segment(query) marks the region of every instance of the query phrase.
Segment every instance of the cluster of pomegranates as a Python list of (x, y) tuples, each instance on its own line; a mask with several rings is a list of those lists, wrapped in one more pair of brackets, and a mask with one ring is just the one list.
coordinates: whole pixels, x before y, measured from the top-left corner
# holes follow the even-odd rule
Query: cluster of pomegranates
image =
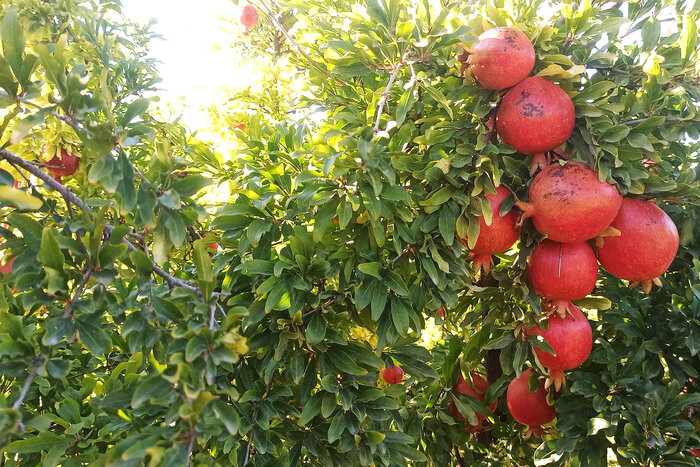
[[(651, 201), (622, 197), (614, 185), (601, 181), (594, 170), (579, 162), (550, 163), (545, 154), (561, 146), (573, 132), (575, 112), (573, 102), (560, 87), (541, 77), (527, 77), (535, 63), (534, 47), (522, 32), (514, 28), (494, 28), (481, 35), (471, 49), (460, 56), (466, 69), (483, 87), (500, 90), (510, 87), (503, 96), (496, 113), (496, 130), (500, 138), (521, 153), (532, 154), (531, 174), (542, 168), (529, 187), (528, 202), (517, 201), (515, 207), (504, 215), (500, 215), (501, 204), (511, 193), (505, 186), (498, 186), (495, 194), (487, 194), (493, 214), (490, 224), (481, 216), (479, 234), (471, 253), (475, 270), (483, 269), (487, 274), (492, 264), (491, 254), (507, 252), (518, 238), (523, 220), (530, 218), (536, 230), (548, 237), (533, 249), (528, 259), (528, 280), (532, 289), (546, 301), (546, 331), (537, 326), (523, 329), (523, 335), (539, 335), (553, 348), (553, 354), (535, 348), (535, 354), (550, 374), (536, 392), (529, 392), (529, 379), (534, 370), (528, 369), (510, 383), (507, 393), (508, 407), (515, 420), (528, 426), (528, 436), (541, 434), (540, 426), (555, 419), (554, 407), (547, 404), (548, 389), (552, 384), (557, 391), (565, 384), (564, 371), (576, 368), (586, 360), (592, 348), (592, 331), (586, 316), (571, 302), (585, 297), (593, 291), (598, 277), (598, 261), (611, 275), (631, 282), (630, 287), (640, 283), (646, 294), (671, 264), (679, 245), (678, 232), (672, 220)], [(480, 399), (488, 384), (472, 375), (473, 387), (460, 380), (454, 390)], [(455, 408), (450, 407), (457, 418), (463, 420)]]

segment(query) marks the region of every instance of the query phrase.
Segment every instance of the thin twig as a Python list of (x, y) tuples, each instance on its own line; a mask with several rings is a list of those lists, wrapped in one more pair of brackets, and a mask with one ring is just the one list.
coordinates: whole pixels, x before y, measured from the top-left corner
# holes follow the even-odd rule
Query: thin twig
[(185, 464), (185, 467), (189, 467), (190, 465), (190, 458), (192, 454), (193, 444), (195, 435), (193, 427), (190, 431), (190, 436)]
[(376, 135), (379, 131), (380, 122), (383, 109), (389, 98), (389, 93), (392, 86), (398, 75), (399, 70), (403, 64), (403, 57), (402, 61), (398, 63), (395, 67), (385, 88), (382, 94), (378, 105), (375, 123), (373, 130), (373, 133)]
[[(4, 148), (0, 152), (0, 160), (5, 160), (22, 168), (43, 181), (52, 190), (56, 191), (78, 208), (83, 209), (89, 212), (95, 212), (69, 189), (58, 182), (51, 177), (34, 164), (19, 157)], [(201, 296), (199, 288), (181, 279), (175, 277), (166, 272), (161, 268), (154, 264), (152, 266), (153, 272), (162, 277), (171, 288), (178, 287), (185, 288), (194, 292), (196, 295)], [(138, 249), (124, 237), (120, 240), (126, 244), (129, 251), (134, 251)], [(105, 227), (105, 233), (109, 236), (115, 228), (108, 223)]]
[[(682, 119), (678, 117), (665, 117), (665, 122), (678, 122), (676, 123), (685, 122), (696, 122), (700, 121), (700, 120), (696, 119)], [(653, 117), (648, 117), (646, 118), (637, 119), (624, 122), (620, 123), (623, 125), (630, 126), (638, 124), (643, 122)]]
[(248, 463), (250, 459), (250, 455), (252, 440), (252, 428), (251, 430), (248, 434), (249, 439), (247, 445), (245, 457), (243, 465), (243, 467), (245, 467)]
[(19, 409), (26, 395), (33, 380), (37, 373), (36, 369), (33, 369), (30, 373), (22, 387), (20, 393), (19, 397), (13, 404), (12, 408), (15, 410)]
[(65, 309), (63, 317), (67, 318), (71, 316), (73, 303), (80, 298), (89, 279), (92, 274), (93, 270), (90, 268), (88, 268), (83, 275), (83, 279), (76, 290), (73, 297), (68, 304)]
[(215, 319), (216, 305), (217, 303), (215, 299), (210, 305), (209, 330), (214, 330), (214, 326), (216, 322)]

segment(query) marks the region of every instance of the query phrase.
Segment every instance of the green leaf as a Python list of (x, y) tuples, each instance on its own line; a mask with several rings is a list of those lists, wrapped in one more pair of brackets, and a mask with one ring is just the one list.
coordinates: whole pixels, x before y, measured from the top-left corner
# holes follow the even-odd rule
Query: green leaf
[(18, 15), (18, 7), (13, 7), (6, 10), (0, 28), (0, 34), (2, 41), (3, 54), (5, 59), (12, 69), (16, 77), (20, 77), (23, 63), (22, 58), (26, 45), (23, 29), (19, 22)]
[(358, 265), (358, 270), (364, 274), (366, 274), (381, 280), (382, 277), (380, 272), (382, 267), (380, 263), (376, 262), (370, 262), (366, 263), (362, 263)]
[(124, 151), (120, 151), (118, 162), (120, 166), (122, 178), (118, 183), (116, 189), (115, 194), (119, 202), (119, 213), (122, 215), (126, 215), (131, 213), (136, 205), (137, 199), (137, 193), (134, 184), (134, 173), (133, 168)]
[(434, 87), (420, 83), (422, 84), (422, 86), (428, 93), (439, 105), (445, 109), (450, 117), (450, 120), (454, 118), (453, 112), (447, 100), (441, 91)]
[(58, 242), (51, 228), (47, 226), (42, 230), (41, 245), (37, 257), (38, 261), (45, 266), (60, 271), (63, 269), (65, 259)]
[(408, 330), (409, 326), (409, 314), (408, 310), (402, 300), (397, 297), (392, 297), (391, 302), (391, 314), (392, 320), (395, 326), (398, 333), (404, 336)]
[(326, 324), (325, 320), (319, 313), (315, 313), (312, 317), (306, 329), (306, 337), (307, 343), (311, 345), (315, 345), (321, 342), (324, 338), (326, 334)]
[(75, 322), (80, 340), (88, 349), (93, 355), (103, 355), (111, 347), (111, 341), (105, 330), (95, 323), (100, 323), (100, 319), (96, 319), (96, 315), (86, 316), (82, 315), (77, 317)]
[(214, 278), (212, 271), (212, 262), (209, 254), (209, 250), (207, 246), (209, 242), (204, 239), (199, 239), (193, 243), (193, 257), (197, 272), (198, 281), (204, 297), (208, 300), (215, 287)]
[(654, 17), (652, 16), (643, 24), (641, 33), (642, 37), (642, 50), (646, 51), (650, 51), (654, 49), (659, 41), (660, 35), (660, 22)]
[(12, 187), (4, 185), (0, 185), (0, 201), (7, 203), (16, 207), (21, 210), (39, 210), (43, 204), (41, 200), (33, 196), (22, 190)]
[(611, 143), (620, 141), (628, 135), (630, 131), (630, 127), (623, 125), (616, 125), (607, 129), (603, 133), (599, 138), (600, 141), (609, 142)]
[(679, 43), (681, 50), (681, 55), (682, 59), (687, 60), (695, 49), (698, 37), (698, 33), (696, 19), (689, 15), (685, 15), (683, 22), (683, 27), (679, 39)]
[(328, 440), (331, 444), (341, 436), (345, 429), (345, 416), (343, 412), (339, 411), (333, 418), (331, 422), (330, 426), (328, 430)]
[(120, 120), (120, 125), (125, 128), (134, 118), (140, 115), (145, 112), (148, 108), (151, 99), (145, 98), (139, 98), (133, 102), (128, 105), (127, 109)]
[(178, 211), (170, 210), (162, 210), (162, 216), (167, 233), (170, 239), (175, 246), (180, 246), (184, 244), (186, 237), (186, 226), (181, 215)]
[(223, 401), (218, 400), (213, 403), (213, 409), (218, 419), (223, 423), (227, 430), (232, 435), (237, 435), (240, 425), (240, 418), (237, 412), (232, 405), (230, 405)]
[(34, 453), (51, 450), (53, 448), (64, 448), (68, 446), (68, 442), (63, 438), (57, 435), (50, 433), (41, 433), (35, 437), (13, 441), (4, 447), (3, 451), (10, 454), (21, 454)]
[(403, 93), (397, 104), (395, 116), (396, 123), (399, 127), (404, 123), (407, 112), (411, 109), (414, 101), (414, 91), (413, 87), (412, 87)]
[(172, 392), (173, 388), (172, 384), (161, 376), (160, 374), (153, 374), (140, 380), (133, 394), (131, 401), (131, 405), (133, 408), (137, 408), (150, 399), (155, 399), (165, 397)]
[(646, 135), (641, 133), (631, 132), (627, 136), (627, 140), (631, 146), (635, 148), (640, 148), (653, 153), (654, 149)]
[(19, 121), (14, 127), (9, 137), (10, 144), (16, 144), (24, 138), (32, 127), (44, 121), (45, 117), (49, 110), (47, 109), (43, 109)]
[(385, 274), (385, 281), (389, 288), (395, 293), (400, 296), (405, 297), (409, 297), (409, 291), (407, 286), (402, 277), (397, 273), (391, 270), (387, 270)]
[(323, 396), (323, 392), (319, 391), (310, 398), (304, 406), (299, 420), (299, 425), (304, 426), (308, 424), (319, 412), (321, 407)]

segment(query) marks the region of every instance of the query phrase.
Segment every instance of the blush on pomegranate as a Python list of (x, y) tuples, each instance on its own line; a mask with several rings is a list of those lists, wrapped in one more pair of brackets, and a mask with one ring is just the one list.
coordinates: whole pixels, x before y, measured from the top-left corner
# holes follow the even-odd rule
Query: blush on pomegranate
[(567, 141), (574, 127), (575, 111), (573, 103), (565, 91), (555, 84), (541, 77), (530, 77), (525, 79), (508, 91), (502, 99), (497, 112), (496, 121), (497, 132), (501, 139), (521, 153), (533, 155), (531, 173), (546, 164), (545, 156), (546, 152), (557, 148)]
[(598, 256), (601, 264), (610, 274), (621, 279), (632, 281), (631, 288), (640, 283), (645, 293), (649, 293), (653, 283), (662, 286), (659, 278), (668, 268), (676, 255), (679, 244), (679, 235), (675, 225), (669, 216), (652, 202), (630, 198), (624, 198), (618, 213), (610, 226), (621, 232), (619, 236), (605, 237), (598, 249)]
[[(453, 388), (453, 391), (473, 397), (479, 400), (483, 400), (483, 396), (490, 385), (483, 377), (474, 372), (470, 372), (470, 376), (474, 385), (470, 385), (461, 374), (457, 383)], [(456, 418), (464, 423), (468, 431), (475, 432), (482, 429), (482, 423), (486, 417), (479, 413), (475, 413), (478, 421), (477, 425), (471, 425), (469, 421), (460, 413), (453, 401), (453, 397), (450, 395), (450, 401), (448, 408)], [(492, 413), (497, 405), (497, 401), (492, 402), (488, 407)]]
[(256, 25), (258, 21), (258, 13), (256, 8), (252, 5), (248, 4), (243, 7), (240, 19), (241, 24), (245, 27), (245, 35), (249, 34), (250, 28)]
[(585, 315), (577, 307), (571, 307), (569, 315), (562, 318), (554, 316), (548, 318), (548, 328), (544, 332), (538, 325), (524, 329), (525, 334), (542, 336), (547, 343), (551, 346), (555, 354), (548, 353), (536, 347), (534, 351), (541, 364), (549, 370), (549, 376), (545, 383), (545, 389), (553, 384), (557, 390), (566, 385), (564, 371), (579, 367), (588, 357), (592, 348), (592, 332), (591, 327)]
[(72, 176), (77, 171), (80, 161), (79, 157), (66, 151), (67, 150), (62, 148), (60, 156), (56, 155), (49, 160), (45, 162), (46, 168), (54, 177)]
[(535, 62), (535, 51), (533, 45), (525, 34), (517, 28), (509, 27), (500, 27), (487, 30), (479, 36), (477, 41), (468, 52), (467, 63), (471, 72), (482, 86), (489, 89), (499, 90), (513, 86), (523, 80), (531, 71)]
[(474, 257), (474, 270), (477, 271), (483, 267), (484, 272), (488, 273), (493, 264), (492, 254), (502, 253), (510, 249), (520, 235), (520, 228), (517, 224), (518, 212), (516, 209), (512, 209), (504, 216), (500, 215), (501, 202), (512, 193), (502, 185), (496, 188), (496, 193), (485, 195), (490, 203), (492, 214), (491, 224), (487, 225), (483, 215), (479, 219), (480, 231), (475, 246), (471, 250), (470, 255)]
[(524, 211), (523, 219), (531, 217), (535, 227), (538, 231), (547, 235), (550, 240), (566, 243), (577, 243), (600, 235), (613, 221), (622, 203), (622, 197), (615, 186), (599, 180), (598, 174), (581, 163), (569, 162), (563, 165), (555, 164), (547, 166), (534, 178), (528, 192), (529, 203), (517, 202), (518, 207)]
[(533, 290), (539, 295), (551, 300), (551, 311), (557, 313), (563, 318), (568, 313), (572, 314), (575, 307), (571, 302), (585, 297), (594, 289), (598, 272), (598, 264), (593, 250), (589, 244), (585, 242), (571, 244), (554, 242), (550, 240), (543, 240), (532, 252), (528, 261), (528, 279)]
[(526, 369), (520, 376), (513, 379), (509, 385), (507, 391), (507, 403), (510, 413), (516, 421), (525, 425), (528, 427), (524, 439), (528, 439), (532, 436), (539, 437), (543, 434), (543, 430), (541, 426), (550, 422), (555, 419), (555, 406), (550, 406), (547, 402), (547, 396), (548, 392), (540, 378), (540, 386), (536, 392), (529, 392), (529, 378), (533, 373), (533, 369)]
[(381, 373), (382, 379), (388, 384), (395, 384), (400, 383), (403, 378), (403, 370), (397, 365), (391, 366), (393, 367), (383, 369)]

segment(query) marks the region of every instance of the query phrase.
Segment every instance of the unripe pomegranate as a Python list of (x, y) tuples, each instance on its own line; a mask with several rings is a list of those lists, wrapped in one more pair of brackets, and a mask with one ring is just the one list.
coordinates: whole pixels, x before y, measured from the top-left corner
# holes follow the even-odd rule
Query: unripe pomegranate
[(543, 240), (532, 252), (528, 261), (528, 279), (533, 290), (539, 295), (551, 300), (551, 311), (556, 312), (563, 318), (567, 313), (572, 313), (576, 307), (569, 301), (583, 298), (589, 294), (595, 286), (598, 272), (598, 264), (593, 250), (589, 244), (585, 242), (570, 244), (560, 243), (549, 240)]
[(517, 28), (509, 27), (499, 27), (490, 29), (481, 34), (475, 44), (471, 47), (467, 61), (470, 70), (481, 85), (486, 88), (498, 90), (513, 86), (526, 78), (533, 68), (535, 61), (535, 51), (533, 45), (525, 34)]
[(484, 216), (480, 216), (479, 221), (480, 228), (478, 237), (475, 245), (470, 254), (474, 256), (474, 264), (473, 266), (476, 271), (483, 267), (484, 272), (488, 273), (493, 264), (492, 254), (502, 253), (510, 249), (520, 235), (520, 228), (517, 224), (518, 212), (516, 209), (512, 209), (504, 216), (500, 216), (500, 209), (502, 201), (511, 194), (509, 190), (502, 185), (496, 188), (496, 193), (485, 196), (489, 200), (492, 212), (492, 220), (490, 225), (487, 225)]
[(388, 384), (395, 384), (400, 383), (403, 377), (403, 370), (397, 365), (391, 366), (393, 367), (383, 369), (381, 373), (382, 379)]
[(241, 24), (245, 27), (245, 35), (249, 34), (250, 28), (256, 25), (258, 21), (258, 13), (256, 8), (252, 5), (248, 4), (243, 7), (240, 19)]
[(524, 329), (525, 334), (542, 336), (547, 343), (551, 346), (555, 353), (554, 355), (535, 347), (534, 351), (541, 364), (549, 370), (549, 376), (546, 381), (545, 389), (554, 384), (556, 391), (566, 385), (564, 371), (579, 367), (588, 357), (592, 348), (592, 332), (591, 327), (585, 315), (577, 307), (572, 307), (570, 315), (562, 317), (554, 316), (548, 318), (548, 328), (544, 332), (538, 325)]
[(567, 141), (574, 127), (575, 111), (573, 103), (565, 91), (555, 84), (541, 77), (530, 77), (525, 79), (508, 91), (501, 101), (497, 112), (496, 121), (497, 132), (501, 139), (521, 153), (533, 155), (531, 174), (539, 167), (546, 165), (545, 153), (558, 147)]
[[(472, 380), (473, 386), (466, 381), (461, 374), (457, 383), (453, 388), (453, 391), (473, 397), (479, 400), (483, 400), (483, 396), (490, 385), (483, 377), (474, 372), (470, 372), (470, 376)], [(468, 431), (473, 432), (481, 430), (483, 421), (486, 417), (479, 413), (475, 413), (478, 421), (477, 425), (471, 425), (467, 419), (460, 413), (453, 401), (453, 397), (450, 395), (450, 402), (448, 408), (456, 418), (464, 423)], [(487, 407), (492, 413), (497, 405), (497, 400)]]
[[(79, 167), (80, 158), (73, 154), (68, 153), (65, 148), (64, 150), (62, 147), (60, 156), (56, 155), (49, 160), (45, 162), (47, 170), (56, 178), (73, 175)], [(60, 183), (60, 179), (56, 180)]]
[(528, 191), (529, 203), (517, 202), (518, 207), (524, 211), (523, 219), (531, 217), (535, 227), (538, 231), (547, 235), (550, 240), (566, 243), (577, 243), (600, 235), (610, 224), (616, 216), (623, 199), (614, 185), (599, 180), (598, 174), (581, 163), (568, 161), (565, 165), (555, 164), (545, 167), (534, 179)]
[(610, 274), (621, 279), (632, 281), (631, 288), (641, 282), (644, 293), (649, 293), (653, 284), (662, 285), (657, 277), (664, 273), (675, 257), (679, 244), (679, 235), (675, 225), (669, 216), (652, 202), (628, 198), (624, 198), (618, 213), (610, 226), (621, 232), (619, 236), (605, 237), (598, 251), (600, 263)]
[(550, 406), (547, 402), (547, 396), (548, 392), (541, 380), (537, 392), (529, 392), (529, 378), (533, 373), (533, 369), (526, 369), (520, 376), (513, 379), (509, 385), (507, 391), (507, 403), (510, 413), (516, 421), (525, 425), (528, 427), (524, 438), (527, 439), (534, 435), (536, 437), (541, 437), (543, 430), (541, 425), (551, 422), (555, 417), (555, 406)]

